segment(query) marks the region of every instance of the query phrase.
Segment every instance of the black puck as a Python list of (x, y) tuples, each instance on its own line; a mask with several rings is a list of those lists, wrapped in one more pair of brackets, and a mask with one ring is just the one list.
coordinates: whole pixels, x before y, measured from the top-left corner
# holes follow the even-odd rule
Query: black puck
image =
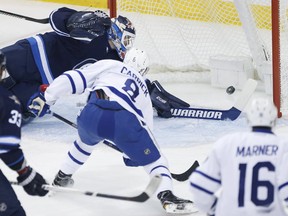
[(226, 90), (226, 93), (229, 94), (229, 95), (234, 93), (235, 92), (235, 88), (233, 86), (229, 86)]

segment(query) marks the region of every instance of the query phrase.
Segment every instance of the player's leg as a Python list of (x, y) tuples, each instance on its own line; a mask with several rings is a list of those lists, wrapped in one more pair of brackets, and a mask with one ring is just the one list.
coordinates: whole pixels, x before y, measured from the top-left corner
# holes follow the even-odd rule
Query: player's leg
[(157, 197), (160, 201), (164, 209), (169, 213), (190, 213), (195, 211), (193, 204), (190, 200), (186, 200), (178, 197), (173, 194), (173, 190), (172, 179), (168, 163), (166, 159), (160, 152), (155, 143), (156, 142), (151, 133), (146, 128), (142, 126), (140, 122), (135, 115), (125, 110), (115, 112), (115, 136), (113, 140), (118, 147), (128, 156), (133, 163), (144, 167), (145, 171), (152, 177), (156, 175), (162, 175), (162, 181), (156, 193)]
[(0, 215), (3, 216), (26, 216), (26, 214), (22, 206), (9, 182), (0, 169)]
[(113, 112), (112, 114), (111, 111), (104, 110), (94, 104), (88, 104), (82, 109), (81, 113), (77, 119), (77, 125), (79, 138), (71, 145), (70, 149), (67, 153), (54, 180), (53, 184), (64, 187), (72, 186), (74, 183), (72, 176), (87, 160), (91, 154), (97, 144), (105, 138), (99, 136), (99, 127), (102, 130), (111, 132), (112, 125), (103, 123), (102, 119), (109, 115), (113, 116)]

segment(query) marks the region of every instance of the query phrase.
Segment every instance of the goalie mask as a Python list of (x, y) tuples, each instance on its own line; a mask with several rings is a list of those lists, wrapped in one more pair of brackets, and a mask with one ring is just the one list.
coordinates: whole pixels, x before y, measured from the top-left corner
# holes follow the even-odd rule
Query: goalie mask
[(134, 47), (128, 50), (123, 61), (126, 64), (130, 66), (136, 70), (143, 76), (145, 76), (149, 70), (149, 65), (150, 65), (148, 56), (147, 56), (146, 52), (137, 48)]
[(271, 99), (265, 98), (257, 98), (252, 101), (250, 106), (248, 110), (247, 111), (247, 116), (249, 124), (253, 127), (270, 127), (274, 127), (277, 117), (277, 109)]
[(6, 57), (2, 51), (0, 49), (0, 81), (2, 81), (6, 76)]
[(111, 27), (108, 31), (108, 36), (109, 40), (111, 40), (115, 47), (117, 51), (120, 58), (124, 60), (124, 58), (126, 51), (132, 47), (135, 40), (136, 34), (135, 29), (133, 25), (129, 19), (125, 17), (119, 15), (117, 18), (113, 18), (111, 19), (112, 23)]

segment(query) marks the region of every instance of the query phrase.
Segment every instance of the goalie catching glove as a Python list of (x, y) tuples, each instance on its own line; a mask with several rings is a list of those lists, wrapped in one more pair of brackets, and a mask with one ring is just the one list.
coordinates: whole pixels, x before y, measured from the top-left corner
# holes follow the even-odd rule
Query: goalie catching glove
[(190, 105), (184, 101), (172, 95), (165, 90), (160, 84), (157, 80), (153, 81), (151, 84), (149, 80), (147, 80), (146, 83), (148, 86), (152, 103), (154, 108), (156, 109), (158, 116), (165, 118), (169, 118), (172, 117), (171, 108), (177, 108), (190, 107)]
[(111, 20), (109, 16), (104, 12), (100, 10), (96, 10), (95, 12), (91, 11), (83, 11), (77, 12), (71, 15), (68, 20), (66, 24), (66, 26), (69, 32), (70, 32), (70, 36), (74, 38), (86, 41), (90, 41), (99, 36), (100, 36), (104, 35), (107, 30), (111, 27)]

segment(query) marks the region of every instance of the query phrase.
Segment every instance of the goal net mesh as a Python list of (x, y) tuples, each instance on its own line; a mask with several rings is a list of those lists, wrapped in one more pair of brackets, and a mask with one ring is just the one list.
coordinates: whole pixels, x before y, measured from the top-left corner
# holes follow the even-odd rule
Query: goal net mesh
[[(209, 63), (211, 56), (221, 55), (228, 56), (247, 56), (253, 59), (254, 72), (255, 78), (264, 81), (264, 76), (261, 70), (262, 66), (267, 64), (271, 67), (272, 63), (271, 0), (179, 0), (117, 0), (117, 13), (126, 16), (132, 21), (135, 26), (137, 35), (135, 45), (140, 48), (145, 49), (148, 53), (152, 63), (152, 76), (160, 73), (163, 74), (162, 79), (171, 80), (177, 80), (201, 82), (209, 81), (210, 70)], [(285, 99), (288, 93), (287, 86), (288, 39), (287, 32), (287, 0), (280, 0), (280, 29), (281, 49), (279, 50), (281, 62), (281, 101), (282, 105), (281, 109), (287, 110), (288, 106)]]

